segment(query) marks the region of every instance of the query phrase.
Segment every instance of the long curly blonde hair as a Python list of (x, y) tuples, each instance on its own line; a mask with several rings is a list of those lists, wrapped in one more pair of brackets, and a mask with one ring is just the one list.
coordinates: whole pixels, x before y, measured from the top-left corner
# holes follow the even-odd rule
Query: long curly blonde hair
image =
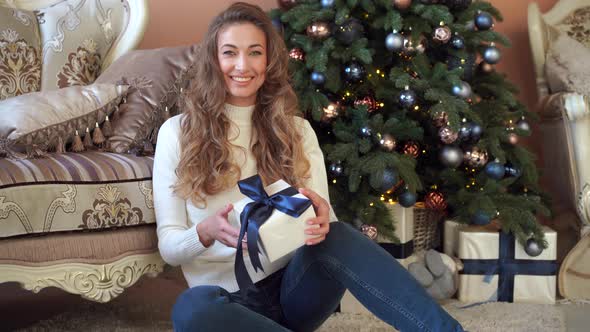
[(266, 14), (257, 6), (245, 3), (235, 3), (212, 20), (201, 46), (199, 60), (196, 64), (196, 77), (182, 95), (180, 106), (184, 108), (184, 115), (181, 124), (180, 144), (181, 148), (180, 160), (177, 170), (178, 181), (174, 188), (175, 192), (185, 199), (190, 199), (195, 206), (206, 207), (206, 198), (236, 185), (241, 176), (240, 168), (233, 162), (231, 150), (233, 145), (229, 142), (228, 135), (231, 123), (224, 110), (224, 105), (228, 94), (217, 57), (218, 51), (217, 39), (221, 30), (231, 24), (251, 23), (265, 32), (267, 44), (267, 64), (265, 80), (258, 92), (252, 117), (253, 133), (251, 150), (256, 160), (258, 173), (266, 185), (278, 180), (282, 179), (295, 186), (302, 186), (304, 180), (309, 177), (310, 163), (304, 154), (301, 131), (294, 118), (298, 114), (296, 94), (289, 83), (288, 64), (288, 54), (283, 40)]

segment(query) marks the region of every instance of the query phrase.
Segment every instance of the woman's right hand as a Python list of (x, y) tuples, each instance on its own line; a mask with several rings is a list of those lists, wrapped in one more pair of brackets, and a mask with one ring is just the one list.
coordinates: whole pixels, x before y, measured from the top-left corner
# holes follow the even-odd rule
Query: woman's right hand
[[(207, 218), (197, 225), (197, 233), (202, 244), (206, 247), (210, 247), (215, 241), (219, 241), (229, 247), (237, 248), (237, 244), (239, 235), (239, 229), (231, 225), (228, 220), (228, 213), (233, 210), (233, 206), (231, 203), (217, 211), (214, 215)], [(243, 242), (243, 247), (246, 245)]]

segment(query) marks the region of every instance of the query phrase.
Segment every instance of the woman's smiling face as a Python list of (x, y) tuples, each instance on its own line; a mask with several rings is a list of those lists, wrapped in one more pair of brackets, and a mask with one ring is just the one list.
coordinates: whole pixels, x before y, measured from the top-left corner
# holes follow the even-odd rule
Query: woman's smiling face
[(264, 31), (250, 23), (238, 23), (229, 25), (220, 31), (217, 41), (218, 49), (218, 61), (223, 74), (228, 96), (226, 102), (233, 105), (240, 106), (250, 106), (255, 104), (257, 93), (264, 82), (267, 65), (267, 56), (266, 37)]

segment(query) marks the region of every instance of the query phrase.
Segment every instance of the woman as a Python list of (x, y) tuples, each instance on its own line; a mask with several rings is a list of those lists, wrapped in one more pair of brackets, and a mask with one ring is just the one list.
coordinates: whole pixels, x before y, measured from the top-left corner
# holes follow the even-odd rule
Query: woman
[[(430, 298), (424, 290), (387, 252), (345, 223), (337, 222), (330, 206), (324, 161), (316, 136), (308, 122), (296, 116), (296, 96), (288, 82), (286, 47), (266, 14), (256, 6), (237, 2), (214, 19), (202, 44), (197, 76), (184, 96), (184, 114), (171, 118), (160, 128), (154, 164), (154, 196), (160, 252), (165, 261), (172, 265), (180, 265), (190, 288), (180, 295), (173, 309), (172, 320), (176, 331), (312, 331), (322, 324), (338, 306), (346, 288), (376, 315), (401, 331), (462, 331), (461, 326)], [(239, 229), (232, 203), (244, 198), (237, 187), (237, 181), (259, 173), (266, 186), (280, 179), (300, 188), (300, 192), (311, 200), (317, 216), (310, 220), (306, 233), (317, 236), (290, 256), (272, 263), (263, 259), (264, 271), (249, 271), (257, 290), (246, 298), (239, 290), (234, 271), (236, 247), (244, 248), (247, 243), (238, 243)], [(250, 267), (250, 259), (245, 256), (246, 266)]]

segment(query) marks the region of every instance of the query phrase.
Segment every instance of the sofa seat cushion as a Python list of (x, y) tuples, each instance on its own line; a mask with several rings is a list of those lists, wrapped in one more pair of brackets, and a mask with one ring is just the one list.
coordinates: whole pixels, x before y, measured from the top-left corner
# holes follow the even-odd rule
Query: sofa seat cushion
[(90, 264), (105, 264), (130, 255), (157, 252), (158, 244), (155, 225), (143, 225), (121, 229), (92, 232), (75, 232), (55, 233), (50, 236), (24, 236), (7, 239), (3, 239), (0, 248), (0, 264), (14, 264), (34, 266), (41, 266), (53, 264), (60, 262), (80, 262)]
[(0, 159), (0, 238), (26, 234), (91, 229), (99, 229), (155, 223), (151, 182), (153, 158), (93, 151), (81, 153), (50, 154), (47, 158), (24, 160)]

